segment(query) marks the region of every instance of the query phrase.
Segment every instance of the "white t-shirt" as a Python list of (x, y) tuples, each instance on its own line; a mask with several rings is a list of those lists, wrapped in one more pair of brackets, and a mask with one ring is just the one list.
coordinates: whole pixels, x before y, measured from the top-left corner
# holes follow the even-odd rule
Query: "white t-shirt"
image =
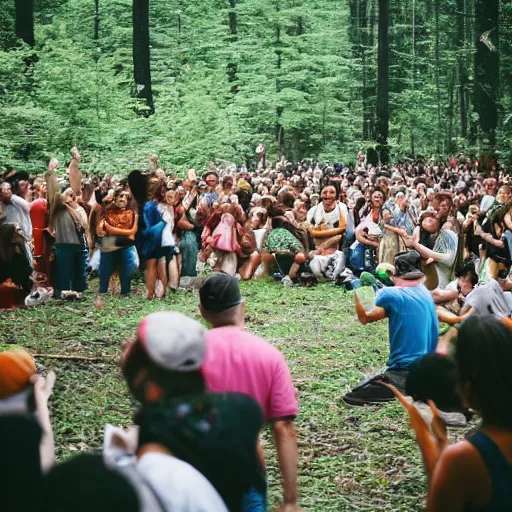
[(166, 508), (166, 512), (227, 512), (228, 510), (221, 497), (209, 481), (197, 470), (189, 464), (173, 456), (160, 453), (147, 453), (140, 458), (136, 464), (137, 469), (158, 496), (161, 502)]
[(164, 204), (158, 204), (158, 209), (161, 214), (163, 219), (166, 224), (162, 232), (161, 246), (164, 247), (175, 246), (176, 244), (172, 233), (174, 226), (174, 218), (173, 213), (171, 208)]
[(347, 224), (348, 218), (348, 211), (347, 206), (343, 203), (337, 201), (335, 208), (329, 212), (325, 212), (322, 202), (320, 203), (309, 210), (307, 214), (307, 221), (318, 228), (322, 222), (326, 224), (328, 229), (335, 229), (335, 223), (340, 222), (341, 218), (343, 218)]
[(445, 289), (451, 280), (452, 269), (457, 253), (458, 236), (453, 231), (449, 230), (442, 230), (439, 235), (434, 246), (434, 252), (439, 253), (444, 255), (443, 261), (438, 261), (435, 265), (438, 277), (438, 288)]
[(484, 316), (492, 315), (499, 318), (510, 317), (511, 311), (511, 307), (507, 298), (498, 281), (494, 279), (490, 279), (488, 283), (479, 286), (469, 294), (466, 299), (466, 304), (472, 306), (479, 315)]
[(165, 512), (228, 512), (224, 502), (212, 484), (197, 470), (191, 465), (173, 456), (162, 453), (147, 453), (136, 461), (135, 453), (138, 445), (139, 435), (139, 427), (132, 426), (127, 431), (106, 423), (104, 440), (103, 455), (105, 465), (112, 469), (117, 469), (125, 473), (131, 465), (131, 472), (136, 471), (158, 497), (158, 501), (165, 506)]

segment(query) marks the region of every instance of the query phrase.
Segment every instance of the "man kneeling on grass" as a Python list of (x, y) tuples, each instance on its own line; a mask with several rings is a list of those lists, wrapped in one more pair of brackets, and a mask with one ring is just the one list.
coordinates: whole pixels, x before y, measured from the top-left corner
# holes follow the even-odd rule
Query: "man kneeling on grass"
[(394, 262), (396, 271), (392, 279), (396, 286), (382, 289), (378, 292), (374, 306), (366, 310), (356, 294), (356, 312), (361, 323), (366, 324), (389, 318), (389, 333), (390, 353), (385, 372), (364, 381), (343, 397), (346, 404), (353, 405), (378, 404), (394, 400), (394, 394), (379, 381), (390, 382), (403, 392), (410, 365), (424, 355), (435, 351), (438, 338), (438, 323), (435, 306), (431, 295), (423, 284), (424, 274), (418, 269), (422, 258), (417, 251), (406, 251), (396, 254)]

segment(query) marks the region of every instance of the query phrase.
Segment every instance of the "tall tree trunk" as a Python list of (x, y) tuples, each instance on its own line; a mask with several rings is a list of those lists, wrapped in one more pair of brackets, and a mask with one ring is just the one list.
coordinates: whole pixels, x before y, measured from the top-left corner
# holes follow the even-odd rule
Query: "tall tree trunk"
[[(370, 4), (369, 34), (368, 35), (368, 47), (374, 49), (375, 39), (375, 33), (376, 11), (376, 4), (377, 0), (369, 0)], [(372, 140), (375, 138), (375, 129), (376, 124), (375, 115), (376, 109), (372, 108), (368, 99), (369, 131), (369, 139)], [(376, 98), (376, 87), (375, 83), (371, 83), (368, 87), (368, 98), (371, 97)]]
[(436, 142), (436, 150), (438, 157), (441, 152), (440, 144), (441, 136), (441, 107), (440, 72), (440, 28), (439, 24), (440, 10), (440, 0), (435, 0), (434, 4), (435, 14), (435, 68), (436, 93), (437, 103), (437, 119)]
[[(415, 0), (412, 0), (412, 64), (411, 68), (412, 80), (412, 90), (414, 94), (416, 87), (416, 4)], [(410, 121), (411, 125), (411, 134), (410, 138), (411, 144), (411, 157), (414, 157), (415, 153), (415, 117), (414, 108), (410, 108), (411, 117)]]
[[(293, 128), (289, 137), (288, 138), (289, 142), (291, 138), (292, 150), (292, 160), (296, 162), (297, 161), (302, 158), (300, 142), (303, 133), (301, 129)], [(295, 0), (295, 8), (299, 11), (295, 18), (295, 25), (294, 36), (298, 37), (302, 36), (305, 32), (304, 23), (304, 19), (300, 10), (302, 6), (302, 0)], [(302, 53), (300, 42), (297, 46), (297, 51), (299, 55)], [(325, 127), (324, 125), (322, 130), (323, 136), (323, 140), (325, 140)], [(322, 145), (325, 146), (325, 141)]]
[(141, 114), (148, 116), (154, 113), (154, 106), (151, 80), (150, 57), (149, 24), (149, 0), (133, 0), (133, 51), (134, 75), (137, 97), (145, 99), (147, 107)]
[(276, 138), (279, 156), (284, 155), (284, 129), (281, 120), (284, 108), (279, 104), (280, 102), (279, 94), (281, 90), (280, 77), (282, 62), (281, 35), (281, 26), (279, 17), (280, 9), (280, 0), (276, 0), (275, 6), (277, 14), (278, 14), (276, 22), (276, 38), (275, 42), (276, 62), (277, 71), (276, 76), (276, 92), (278, 97), (277, 100), (278, 105), (276, 109)]
[(455, 71), (451, 70), (449, 73), (448, 82), (448, 94), (449, 100), (447, 116), (448, 118), (447, 145), (448, 151), (451, 155), (456, 150), (455, 145), (453, 141), (453, 132), (454, 118), (455, 102), (454, 98), (455, 94)]
[[(231, 45), (237, 41), (237, 25), (236, 0), (229, 0), (230, 9), (229, 12), (229, 41)], [(230, 57), (231, 61), (227, 65), (227, 73), (228, 81), (231, 85), (231, 91), (234, 96), (238, 92), (237, 77), (237, 64), (235, 61), (235, 53), (233, 50)]]
[(99, 0), (95, 0), (95, 9), (94, 30), (94, 40), (97, 41), (99, 40), (99, 33), (100, 21), (99, 4)]
[(389, 127), (389, 0), (379, 0), (378, 50), (378, 74), (377, 97), (377, 132), (376, 141), (381, 163), (386, 164), (389, 159), (389, 149), (388, 145)]
[(473, 99), (475, 111), (479, 116), (480, 139), (483, 145), (482, 149), (484, 156), (490, 156), (494, 154), (496, 143), (496, 131), (498, 119), (499, 79), (499, 54), (497, 50), (499, 46), (499, 0), (475, 0), (475, 27), (476, 49), (474, 64), (475, 64), (475, 79)]
[(367, 60), (368, 34), (368, 17), (367, 13), (368, 5), (368, 0), (361, 0), (359, 11), (359, 47), (362, 69), (362, 98), (363, 125), (362, 136), (363, 140), (368, 140), (369, 138), (368, 99), (367, 72)]
[(15, 27), (16, 37), (24, 41), (28, 46), (32, 47), (35, 45), (34, 30), (33, 0), (15, 0)]
[(460, 117), (461, 137), (466, 139), (468, 131), (467, 104), (466, 105), (467, 76), (465, 58), (465, 45), (466, 41), (465, 34), (465, 0), (457, 0), (457, 41), (458, 55), (457, 59), (458, 63), (459, 87)]

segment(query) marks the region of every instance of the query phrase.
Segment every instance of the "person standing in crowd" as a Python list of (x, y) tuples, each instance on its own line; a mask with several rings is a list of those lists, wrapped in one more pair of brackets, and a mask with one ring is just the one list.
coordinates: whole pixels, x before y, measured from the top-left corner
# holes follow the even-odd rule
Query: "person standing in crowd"
[(148, 201), (144, 204), (142, 217), (143, 219), (141, 257), (144, 260), (145, 266), (144, 274), (147, 293), (147, 299), (152, 299), (157, 296), (156, 292), (157, 280), (161, 280), (162, 288), (158, 293), (161, 298), (165, 297), (167, 289), (167, 256), (169, 252), (169, 245), (161, 245), (168, 242), (165, 237), (166, 222), (163, 219), (162, 214), (159, 208), (159, 204), (164, 200), (164, 190), (165, 184), (163, 180), (154, 177), (149, 179), (148, 188)]
[[(294, 423), (298, 410), (296, 395), (288, 367), (281, 353), (266, 341), (244, 330), (245, 306), (237, 280), (229, 275), (214, 272), (203, 283), (199, 292), (199, 308), (202, 316), (213, 328), (206, 333), (206, 354), (202, 369), (208, 389), (214, 392), (234, 392), (245, 393), (255, 399), (261, 406), (266, 421), (271, 424), (276, 445), (283, 483), (283, 504), (281, 510), (288, 512), (299, 510), (299, 498), (297, 480), (298, 452), (297, 438)], [(266, 511), (266, 494), (262, 489), (262, 485), (257, 485), (246, 497), (245, 511)]]
[(49, 219), (48, 212), (48, 205), (46, 197), (47, 191), (46, 183), (43, 179), (38, 179), (37, 184), (34, 180), (34, 191), (36, 196), (30, 206), (30, 218), (32, 223), (34, 248), (33, 254), (35, 263), (35, 268), (38, 270), (46, 270), (41, 268), (41, 262), (45, 249), (45, 232), (47, 231)]
[(0, 206), (0, 215), (4, 214), (6, 223), (15, 224), (19, 227), (21, 233), (25, 239), (25, 249), (27, 257), (31, 267), (33, 267), (33, 258), (30, 243), (32, 240), (32, 224), (30, 216), (30, 203), (23, 198), (12, 193), (12, 188), (11, 184), (7, 182), (3, 182), (0, 186), (1, 201)]
[(101, 238), (101, 251), (99, 272), (100, 276), (100, 293), (107, 293), (110, 279), (117, 267), (119, 273), (122, 295), (129, 295), (131, 290), (131, 277), (138, 267), (137, 254), (134, 246), (136, 233), (138, 228), (138, 213), (130, 207), (130, 194), (119, 187), (114, 192), (112, 204), (105, 208), (97, 226), (97, 233)]
[(80, 190), (81, 174), (78, 167), (81, 158), (78, 150), (75, 146), (71, 151), (72, 159), (68, 170), (70, 183), (75, 188), (67, 187), (61, 194), (54, 170), (59, 166), (57, 161), (50, 162), (47, 179), (48, 187), (48, 198), (50, 210), (50, 229), (55, 235), (55, 266), (56, 276), (54, 297), (61, 298), (61, 292), (71, 290), (81, 294), (87, 287), (86, 276), (86, 263), (88, 252), (87, 248), (86, 235), (88, 224), (87, 214), (77, 201), (77, 195)]

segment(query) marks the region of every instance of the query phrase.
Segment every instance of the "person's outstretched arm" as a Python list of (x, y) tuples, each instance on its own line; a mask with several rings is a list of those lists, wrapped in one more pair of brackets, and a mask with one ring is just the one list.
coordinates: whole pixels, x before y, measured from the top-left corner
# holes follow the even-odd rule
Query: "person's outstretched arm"
[(13, 194), (11, 198), (12, 203), (18, 206), (27, 213), (29, 213), (30, 212), (31, 204), (28, 202), (23, 198), (15, 194)]
[(378, 321), (386, 318), (386, 312), (384, 308), (378, 306), (374, 306), (370, 311), (366, 311), (360, 302), (360, 301), (356, 293), (355, 298), (355, 302), (356, 312), (358, 316), (359, 321), (364, 325)]
[(54, 372), (50, 371), (46, 377), (36, 374), (32, 376), (31, 381), (34, 387), (34, 393), (36, 408), (36, 416), (39, 422), (42, 431), (42, 435), (40, 443), (40, 452), (41, 468), (43, 472), (48, 471), (54, 463), (55, 459), (55, 453), (54, 438), (50, 418), (50, 414), (48, 406), (48, 400), (52, 393), (56, 377)]
[(434, 251), (415, 241), (411, 238), (405, 238), (404, 241), (407, 248), (414, 249), (420, 254), (422, 258), (426, 260), (431, 259), (437, 262), (443, 263), (448, 266), (452, 265), (455, 257), (454, 251), (449, 251), (446, 253), (439, 253)]

